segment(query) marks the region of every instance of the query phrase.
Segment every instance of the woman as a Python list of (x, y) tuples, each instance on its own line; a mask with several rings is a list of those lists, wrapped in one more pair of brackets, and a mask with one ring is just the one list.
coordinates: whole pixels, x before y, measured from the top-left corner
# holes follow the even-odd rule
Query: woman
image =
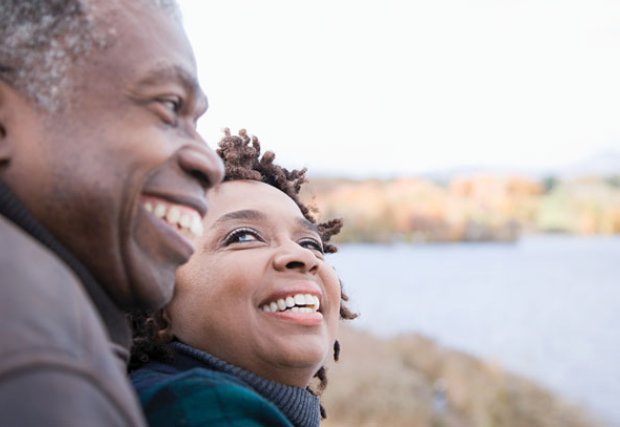
[[(225, 135), (218, 151), (226, 166), (225, 182), (207, 195), (209, 211), (203, 223), (204, 232), (197, 245), (196, 253), (178, 272), (174, 298), (165, 309), (155, 314), (134, 316), (135, 333), (132, 368), (143, 365), (130, 374), (151, 425), (318, 426), (323, 412), (318, 397), (326, 384), (324, 362), (331, 352), (337, 360), (339, 347), (335, 337), (339, 318), (351, 319), (355, 317), (342, 302), (348, 298), (342, 293), (339, 279), (324, 259), (326, 253), (335, 252), (335, 247), (327, 241), (342, 228), (340, 219), (317, 225), (309, 210), (298, 198), (305, 171), (289, 171), (273, 163), (274, 153), (268, 152), (260, 158), (260, 144), (242, 131), (239, 136)], [(311, 387), (314, 376), (318, 383)]]

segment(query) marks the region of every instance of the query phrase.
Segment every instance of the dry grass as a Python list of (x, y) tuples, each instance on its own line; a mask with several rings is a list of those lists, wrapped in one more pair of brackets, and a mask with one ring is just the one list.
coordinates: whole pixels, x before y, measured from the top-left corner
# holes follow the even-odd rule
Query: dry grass
[(329, 384), (323, 398), (329, 416), (322, 426), (329, 427), (351, 426), (370, 427), (406, 426), (420, 427), (594, 427), (599, 425), (578, 408), (569, 405), (548, 391), (530, 381), (507, 372), (498, 367), (462, 353), (445, 349), (428, 339), (412, 334), (388, 340), (382, 340), (367, 333), (345, 328), (341, 332), (342, 355), (339, 363), (329, 368)]

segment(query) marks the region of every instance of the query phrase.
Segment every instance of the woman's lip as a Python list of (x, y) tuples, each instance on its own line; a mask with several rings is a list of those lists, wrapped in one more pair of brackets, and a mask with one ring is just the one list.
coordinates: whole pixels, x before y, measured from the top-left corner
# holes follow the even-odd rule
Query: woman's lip
[(310, 280), (294, 280), (293, 284), (283, 287), (272, 292), (259, 303), (259, 308), (266, 304), (279, 299), (286, 299), (286, 297), (293, 296), (297, 294), (309, 294), (318, 298), (321, 306), (323, 305), (323, 294), (320, 285), (314, 281)]
[(323, 320), (323, 315), (319, 312), (306, 313), (298, 312), (293, 312), (287, 311), (285, 312), (261, 312), (265, 315), (274, 319), (291, 323), (293, 323), (305, 326), (315, 326), (321, 324)]
[(290, 295), (284, 298), (280, 298), (264, 304), (260, 306), (260, 309), (265, 312), (320, 312), (320, 301), (319, 297), (308, 293), (303, 294), (298, 294)]

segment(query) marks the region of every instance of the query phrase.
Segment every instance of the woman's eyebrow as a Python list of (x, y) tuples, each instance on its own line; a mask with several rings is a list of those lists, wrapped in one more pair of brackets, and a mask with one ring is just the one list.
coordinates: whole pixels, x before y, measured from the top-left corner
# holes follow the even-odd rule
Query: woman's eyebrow
[(317, 225), (314, 223), (305, 218), (299, 218), (297, 221), (299, 225), (308, 230), (316, 233), (320, 235), (319, 229)]
[(259, 211), (255, 210), (251, 210), (240, 210), (227, 213), (223, 215), (216, 220), (214, 224), (215, 225), (231, 221), (240, 220), (247, 220), (258, 221), (267, 219), (267, 216), (263, 213)]
[[(240, 220), (259, 221), (264, 221), (268, 219), (268, 216), (262, 212), (257, 210), (248, 209), (244, 210), (240, 210), (227, 213), (218, 218), (214, 223), (214, 227), (227, 222)], [(315, 233), (320, 234), (318, 226), (314, 223), (305, 218), (298, 218), (297, 223), (303, 228)]]

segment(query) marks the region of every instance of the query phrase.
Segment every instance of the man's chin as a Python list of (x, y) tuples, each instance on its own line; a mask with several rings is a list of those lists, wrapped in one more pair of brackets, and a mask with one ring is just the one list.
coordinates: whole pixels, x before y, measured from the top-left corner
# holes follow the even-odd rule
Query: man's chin
[(135, 239), (128, 242), (129, 243), (124, 249), (126, 271), (128, 279), (127, 288), (127, 299), (122, 303), (122, 308), (127, 311), (138, 310), (156, 310), (165, 306), (172, 298), (174, 290), (176, 272), (179, 266), (189, 259), (189, 255), (168, 251), (164, 247), (156, 246), (147, 237), (146, 242)]
[(126, 311), (140, 310), (151, 311), (157, 310), (164, 307), (172, 298), (174, 290), (175, 276), (176, 268), (163, 269), (146, 271), (136, 270), (132, 277), (130, 288), (132, 292), (132, 297), (127, 306), (123, 307)]

